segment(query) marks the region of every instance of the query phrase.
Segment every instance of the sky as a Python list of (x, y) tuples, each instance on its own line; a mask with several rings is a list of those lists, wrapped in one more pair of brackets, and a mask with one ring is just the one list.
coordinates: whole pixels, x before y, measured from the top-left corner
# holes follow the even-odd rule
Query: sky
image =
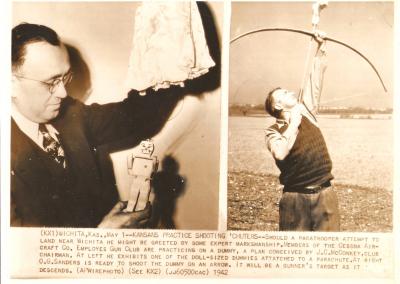
[[(322, 11), (319, 25), (319, 29), (327, 33), (327, 36), (344, 42), (355, 48), (365, 55), (377, 68), (389, 92), (385, 93), (377, 76), (367, 62), (351, 50), (331, 42), (327, 42), (328, 63), (321, 100), (321, 106), (354, 106), (380, 108), (393, 107), (393, 37), (394, 33), (393, 22), (393, 2), (330, 2), (327, 8)], [(264, 104), (265, 97), (269, 90), (278, 86), (296, 91), (300, 89), (303, 77), (310, 38), (303, 35), (286, 32), (262, 32), (242, 38), (230, 45), (230, 66), (229, 93), (230, 103)], [(311, 31), (312, 2), (232, 2), (231, 32), (230, 39), (252, 30), (263, 28), (290, 28)]]

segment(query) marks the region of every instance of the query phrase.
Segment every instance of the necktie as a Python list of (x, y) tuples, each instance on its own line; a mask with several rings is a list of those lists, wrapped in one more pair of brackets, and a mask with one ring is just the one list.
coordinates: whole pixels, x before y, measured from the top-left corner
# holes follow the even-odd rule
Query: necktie
[(66, 165), (64, 151), (62, 148), (61, 144), (55, 139), (51, 136), (46, 127), (45, 124), (39, 124), (39, 131), (42, 133), (43, 137), (43, 147), (45, 151), (46, 152), (58, 163), (62, 165), (65, 169)]

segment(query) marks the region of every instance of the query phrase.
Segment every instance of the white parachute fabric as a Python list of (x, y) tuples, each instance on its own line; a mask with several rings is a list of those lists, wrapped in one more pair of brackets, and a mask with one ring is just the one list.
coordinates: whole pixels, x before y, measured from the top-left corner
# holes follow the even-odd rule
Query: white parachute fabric
[(215, 64), (210, 56), (199, 11), (196, 2), (156, 2), (150, 1), (141, 3), (136, 12), (133, 41), (129, 64), (127, 80), (127, 88), (142, 91), (150, 87), (156, 90), (160, 88), (167, 88), (171, 85), (179, 85), (183, 86), (185, 80), (198, 77), (208, 72), (209, 68), (213, 67)]

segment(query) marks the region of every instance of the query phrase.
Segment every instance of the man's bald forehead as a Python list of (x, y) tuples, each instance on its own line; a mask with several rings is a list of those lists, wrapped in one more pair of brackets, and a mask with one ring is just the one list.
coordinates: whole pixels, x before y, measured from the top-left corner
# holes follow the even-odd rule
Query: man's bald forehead
[(61, 44), (58, 46), (51, 45), (46, 42), (36, 42), (25, 45), (26, 50), (25, 54), (24, 63), (19, 67), (19, 72), (27, 76), (41, 80), (45, 81), (62, 75), (66, 73), (70, 68), (69, 58), (67, 50), (65, 45)]
[(17, 70), (24, 62), (26, 53), (26, 46), (33, 43), (38, 42), (45, 42), (54, 46), (59, 46), (62, 44), (56, 32), (47, 26), (27, 23), (23, 23), (16, 26), (12, 29), (12, 65), (13, 71)]

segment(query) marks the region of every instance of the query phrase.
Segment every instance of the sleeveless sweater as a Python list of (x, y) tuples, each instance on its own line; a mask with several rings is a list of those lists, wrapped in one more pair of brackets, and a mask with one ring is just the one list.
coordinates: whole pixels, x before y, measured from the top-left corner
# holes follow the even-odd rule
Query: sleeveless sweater
[[(287, 187), (302, 188), (309, 186), (322, 184), (334, 178), (332, 174), (331, 175), (332, 164), (324, 138), (319, 128), (312, 123), (305, 117), (303, 117), (299, 127), (299, 131), (294, 144), (288, 155), (286, 156), (284, 160), (276, 160), (276, 163), (281, 172), (280, 179), (281, 184)], [(283, 127), (280, 131), (283, 132), (287, 127)]]

